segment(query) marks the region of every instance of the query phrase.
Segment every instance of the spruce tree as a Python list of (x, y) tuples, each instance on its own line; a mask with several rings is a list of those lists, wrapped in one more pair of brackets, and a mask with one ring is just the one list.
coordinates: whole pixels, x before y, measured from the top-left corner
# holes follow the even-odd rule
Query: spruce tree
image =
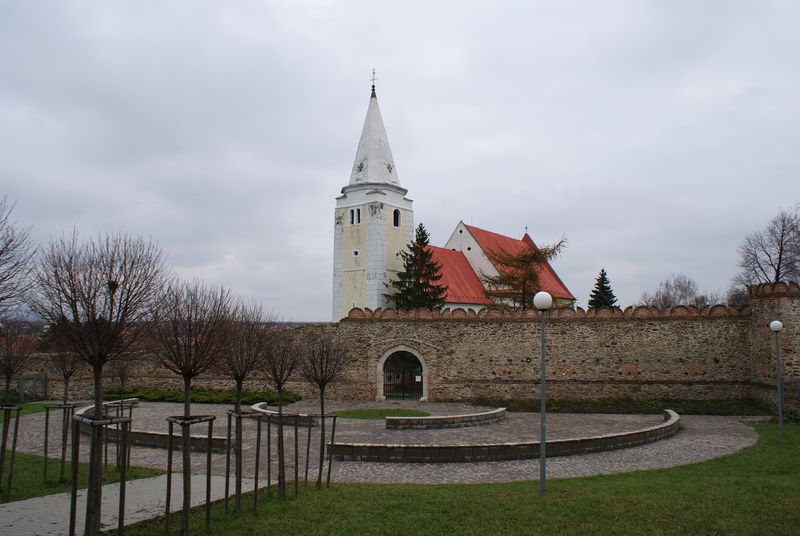
[(602, 268), (596, 280), (595, 286), (589, 298), (588, 306), (596, 309), (602, 307), (613, 307), (617, 300), (613, 293), (606, 271)]
[(387, 286), (393, 292), (383, 295), (398, 309), (428, 308), (433, 309), (442, 307), (445, 303), (446, 287), (438, 284), (441, 278), (441, 266), (433, 260), (433, 255), (429, 248), (429, 234), (421, 222), (416, 228), (415, 241), (408, 246), (408, 250), (401, 252), (404, 270), (398, 274), (397, 279), (390, 282)]

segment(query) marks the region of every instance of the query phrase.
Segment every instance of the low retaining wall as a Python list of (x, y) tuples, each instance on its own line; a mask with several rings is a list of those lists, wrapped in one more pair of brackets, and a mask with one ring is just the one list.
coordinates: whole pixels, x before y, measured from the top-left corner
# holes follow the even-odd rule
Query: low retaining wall
[(506, 408), (498, 408), (493, 410), (479, 413), (460, 415), (436, 416), (414, 417), (386, 417), (385, 420), (386, 429), (436, 429), (459, 428), (483, 425), (503, 420), (506, 416)]
[[(540, 442), (521, 443), (477, 444), (473, 445), (385, 445), (358, 443), (335, 443), (330, 445), (334, 458), (339, 461), (441, 463), (516, 460), (538, 458)], [(627, 448), (653, 442), (670, 437), (680, 431), (680, 416), (672, 410), (665, 410), (663, 423), (636, 431), (598, 436), (547, 441), (547, 456), (552, 457), (573, 455)]]
[(282, 418), (284, 425), (294, 425), (296, 418), (298, 426), (302, 426), (306, 427), (310, 425), (312, 426), (316, 426), (318, 420), (316, 416), (308, 414), (291, 414), (283, 413), (281, 417), (277, 411), (266, 409), (268, 408), (268, 404), (264, 402), (251, 405), (252, 410), (261, 414), (271, 423), (278, 423), (280, 418)]
[[(168, 449), (169, 445), (169, 433), (145, 430), (138, 430), (131, 428), (129, 434), (131, 445)], [(208, 441), (207, 433), (190, 435), (190, 447), (191, 451), (206, 452)], [(226, 436), (212, 436), (211, 451), (219, 453), (226, 452)], [(120, 432), (115, 428), (107, 428), (108, 441), (117, 442)], [(176, 426), (179, 433), (173, 435), (173, 447), (176, 451), (181, 449), (181, 442), (180, 427)], [(93, 409), (95, 405), (90, 405), (76, 410), (76, 415), (83, 415)], [(91, 435), (91, 426), (85, 423), (81, 423), (81, 432), (85, 435)], [(125, 402), (134, 401), (138, 402), (138, 399), (125, 399)], [(164, 426), (166, 430), (168, 426), (165, 416)], [(113, 404), (117, 401), (111, 401), (103, 404)], [(200, 428), (207, 431), (207, 425)]]

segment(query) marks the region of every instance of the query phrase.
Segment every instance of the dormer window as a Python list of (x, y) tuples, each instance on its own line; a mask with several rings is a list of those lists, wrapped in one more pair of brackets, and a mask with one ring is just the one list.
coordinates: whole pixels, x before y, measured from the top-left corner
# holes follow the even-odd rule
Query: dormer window
[(393, 212), (393, 226), (396, 227), (400, 227), (400, 222), (401, 214), (399, 209), (395, 209)]

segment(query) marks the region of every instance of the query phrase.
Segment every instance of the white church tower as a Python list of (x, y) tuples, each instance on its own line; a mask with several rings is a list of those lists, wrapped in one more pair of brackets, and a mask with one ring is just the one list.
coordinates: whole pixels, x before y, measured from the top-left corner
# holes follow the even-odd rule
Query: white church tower
[(385, 285), (404, 267), (400, 253), (413, 238), (413, 219), (412, 200), (405, 197), (407, 190), (401, 187), (380, 112), (373, 82), (371, 96), (349, 183), (341, 191), (342, 195), (336, 198), (333, 285), (333, 322), (346, 316), (352, 307), (375, 308), (388, 306), (384, 295), (390, 291)]

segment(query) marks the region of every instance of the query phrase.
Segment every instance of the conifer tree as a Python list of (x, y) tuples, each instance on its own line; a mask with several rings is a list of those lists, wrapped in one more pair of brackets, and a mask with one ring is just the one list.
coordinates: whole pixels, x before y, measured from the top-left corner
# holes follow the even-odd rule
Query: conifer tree
[(408, 245), (408, 251), (401, 252), (404, 270), (398, 274), (397, 279), (392, 281), (386, 286), (394, 291), (384, 295), (398, 309), (428, 308), (433, 309), (443, 307), (447, 288), (438, 284), (441, 278), (441, 266), (433, 260), (432, 251), (428, 248), (429, 242), (429, 234), (421, 222), (417, 227), (415, 233), (415, 241)]
[(543, 246), (527, 245), (517, 251), (493, 250), (487, 250), (486, 254), (497, 270), (497, 275), (489, 275), (482, 273), (481, 279), (486, 288), (486, 294), (497, 306), (518, 308), (524, 310), (533, 308), (533, 297), (537, 291), (541, 290), (539, 280), (539, 270), (562, 251), (566, 244), (566, 239), (562, 238), (557, 244)]
[(602, 268), (596, 280), (595, 286), (589, 298), (588, 306), (596, 309), (602, 307), (613, 307), (617, 300), (613, 293), (606, 271)]

